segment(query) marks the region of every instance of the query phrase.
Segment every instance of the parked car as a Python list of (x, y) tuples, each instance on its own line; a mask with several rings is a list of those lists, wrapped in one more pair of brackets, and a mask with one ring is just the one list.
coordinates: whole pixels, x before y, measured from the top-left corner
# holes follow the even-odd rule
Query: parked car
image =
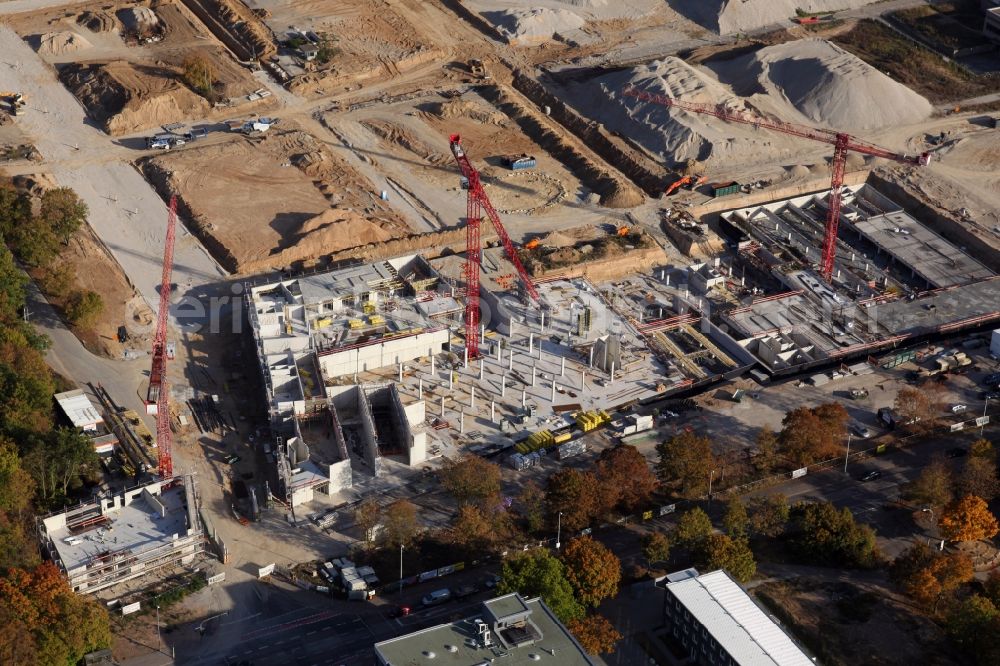
[(412, 609), (408, 606), (402, 605), (394, 605), (389, 609), (388, 614), (388, 618), (394, 618), (403, 617), (409, 615)]
[(432, 592), (422, 598), (421, 602), (423, 606), (428, 607), (441, 604), (451, 600), (452, 596), (451, 589), (444, 588)]
[(853, 423), (851, 426), (851, 432), (856, 436), (863, 439), (866, 439), (871, 437), (873, 433), (870, 429), (862, 424), (858, 423)]
[(487, 589), (493, 589), (499, 584), (500, 580), (500, 575), (493, 574), (485, 580), (484, 585)]
[(872, 470), (861, 477), (861, 481), (866, 482), (876, 480), (882, 477), (881, 471), (877, 470)]
[(453, 592), (453, 597), (456, 599), (462, 599), (470, 596), (478, 592), (478, 588), (474, 585), (468, 584), (455, 588)]
[(951, 411), (956, 414), (960, 414), (967, 411), (967, 405), (963, 404), (956, 404), (951, 407)]
[(207, 129), (203, 128), (192, 128), (192, 129), (184, 133), (183, 137), (188, 141), (193, 141), (202, 138), (206, 137), (208, 133)]
[(968, 450), (962, 447), (955, 447), (946, 451), (946, 456), (949, 458), (957, 458), (966, 456), (968, 454)]

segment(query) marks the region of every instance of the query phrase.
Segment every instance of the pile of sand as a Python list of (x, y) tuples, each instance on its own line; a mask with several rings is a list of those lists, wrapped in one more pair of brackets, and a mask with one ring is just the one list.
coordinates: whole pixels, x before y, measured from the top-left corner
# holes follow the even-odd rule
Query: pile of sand
[(704, 161), (713, 158), (733, 158), (771, 149), (775, 136), (730, 125), (714, 118), (673, 109), (621, 96), (622, 89), (629, 86), (689, 102), (723, 104), (733, 109), (746, 110), (743, 101), (733, 95), (731, 91), (708, 74), (692, 67), (675, 56), (606, 75), (597, 80), (602, 92), (599, 96), (590, 88), (578, 92), (579, 104), (586, 106), (585, 113), (605, 124), (610, 130), (631, 138), (668, 165), (682, 164), (690, 159)]
[(850, 132), (857, 132), (919, 122), (929, 117), (933, 109), (929, 101), (903, 85), (891, 79), (852, 54), (825, 40), (809, 39), (774, 45), (732, 60), (711, 65), (721, 81), (731, 84), (735, 92), (746, 97), (764, 94), (771, 98), (772, 105), (761, 103), (761, 107), (768, 107), (786, 120), (800, 121)]
[(440, 103), (432, 103), (425, 106), (428, 112), (443, 119), (462, 117), (472, 119), (484, 124), (490, 124), (503, 127), (508, 124), (507, 118), (503, 113), (483, 104), (458, 98), (454, 98)]
[(246, 266), (241, 265), (241, 269), (253, 270), (280, 265), (288, 265), (297, 261), (328, 255), (334, 252), (363, 245), (385, 241), (394, 237), (393, 233), (354, 211), (345, 209), (331, 208), (305, 221), (295, 234), (293, 239), (284, 239), (285, 248), (274, 250), (271, 255), (256, 262), (252, 260), (248, 261)]
[(92, 47), (91, 43), (82, 36), (71, 31), (60, 31), (41, 35), (37, 52), (41, 55), (61, 55)]
[(148, 7), (140, 6), (117, 11), (117, 15), (127, 31), (143, 34), (153, 31), (159, 25), (159, 20), (153, 10)]
[(511, 44), (523, 45), (528, 44), (538, 44), (553, 39), (556, 35), (563, 37), (582, 28), (587, 21), (577, 13), (564, 9), (552, 9), (545, 7), (513, 9), (483, 12), (483, 16), (493, 25), (499, 34)]
[(776, 24), (784, 23), (796, 15), (797, 8), (810, 13), (858, 8), (881, 0), (668, 0), (668, 4), (678, 13), (707, 28), (720, 34), (729, 34), (752, 31)]
[(118, 22), (116, 18), (103, 10), (88, 10), (81, 13), (76, 20), (77, 24), (85, 27), (95, 33), (112, 32), (118, 30)]

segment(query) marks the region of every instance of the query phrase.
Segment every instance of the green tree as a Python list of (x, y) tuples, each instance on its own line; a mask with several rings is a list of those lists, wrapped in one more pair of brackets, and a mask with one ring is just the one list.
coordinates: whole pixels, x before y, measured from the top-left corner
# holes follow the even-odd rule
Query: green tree
[(685, 430), (657, 446), (658, 461), (656, 465), (656, 474), (662, 483), (678, 488), (680, 494), (685, 497), (697, 497), (705, 494), (708, 488), (710, 475), (715, 466), (715, 461), (708, 438)]
[(991, 538), (997, 534), (1000, 528), (994, 515), (989, 511), (989, 507), (983, 499), (972, 495), (967, 495), (949, 504), (943, 511), (939, 519), (939, 528), (943, 537), (951, 541), (974, 541)]
[(753, 464), (759, 473), (765, 476), (770, 475), (777, 465), (778, 459), (779, 442), (777, 436), (772, 429), (765, 427), (759, 431), (756, 440), (756, 455), (753, 459)]
[(670, 542), (667, 536), (663, 533), (654, 531), (643, 535), (641, 542), (642, 552), (647, 561), (651, 565), (657, 562), (667, 562), (670, 554)]
[(45, 270), (40, 282), (41, 289), (48, 295), (57, 298), (65, 298), (70, 294), (76, 282), (77, 276), (71, 263), (57, 262), (45, 269)]
[(191, 55), (185, 59), (182, 65), (183, 70), (182, 77), (185, 83), (194, 90), (211, 102), (215, 102), (215, 93), (214, 89), (215, 73), (211, 62), (205, 57), (198, 55)]
[(874, 532), (869, 526), (857, 524), (852, 513), (846, 507), (839, 511), (830, 502), (796, 504), (791, 511), (793, 535), (792, 545), (804, 560), (814, 563), (855, 567), (871, 567), (877, 564), (879, 557)]
[(103, 299), (95, 292), (87, 290), (85, 291), (74, 291), (67, 299), (65, 306), (66, 316), (71, 323), (81, 326), (92, 326), (103, 311), (104, 307)]
[(621, 577), (621, 564), (618, 558), (602, 544), (588, 535), (571, 540), (563, 549), (562, 556), (566, 577), (574, 589), (577, 599), (586, 606), (596, 607), (604, 598), (611, 598), (617, 595)]
[(904, 494), (906, 498), (921, 505), (940, 507), (949, 503), (953, 499), (952, 490), (954, 482), (951, 471), (947, 464), (941, 458), (935, 458), (923, 469), (918, 477), (904, 487)]
[(43, 439), (35, 438), (24, 460), (27, 470), (31, 473), (43, 499), (50, 505), (57, 505), (67, 497), (70, 487), (77, 487), (82, 484), (81, 477), (98, 469), (99, 460), (91, 442), (86, 436), (74, 429), (58, 428)]
[(447, 459), (439, 474), (442, 485), (456, 500), (460, 504), (467, 504), (471, 503), (481, 505), (497, 503), (501, 492), (501, 474), (499, 466), (486, 460), (479, 455), (469, 454), (457, 460)]
[(602, 451), (595, 465), (595, 474), (602, 487), (606, 508), (611, 509), (617, 506), (630, 513), (648, 504), (658, 484), (657, 480), (645, 458), (635, 446), (621, 444), (612, 448)]
[(64, 187), (60, 187), (45, 191), (41, 196), (39, 221), (50, 229), (58, 242), (65, 244), (70, 238), (86, 221), (88, 213), (88, 206), (81, 201), (74, 190)]
[(622, 636), (607, 619), (602, 615), (595, 613), (580, 619), (572, 620), (567, 627), (587, 653), (592, 655), (611, 654), (615, 649), (617, 642), (621, 640)]
[(730, 573), (735, 579), (742, 583), (748, 582), (756, 573), (756, 563), (746, 538), (734, 538), (721, 534), (711, 534), (706, 539), (702, 547), (703, 552), (701, 556), (710, 570), (723, 569)]
[(544, 602), (563, 623), (583, 618), (585, 614), (584, 608), (574, 596), (573, 589), (566, 577), (562, 562), (541, 548), (531, 551), (519, 553), (505, 559), (502, 565), (499, 584), (497, 589), (500, 594), (518, 592), (525, 597), (540, 597)]
[[(0, 243), (0, 319), (14, 319), (22, 309), (25, 303), (25, 291), (28, 281), (27, 277), (16, 265), (12, 254), (6, 246)], [(0, 194), (5, 190), (1, 187)]]
[(710, 518), (702, 509), (695, 507), (682, 514), (674, 531), (673, 540), (677, 545), (692, 551), (698, 551), (704, 542), (713, 530)]
[(588, 526), (599, 513), (601, 506), (600, 486), (595, 476), (589, 472), (582, 472), (573, 468), (564, 468), (549, 477), (545, 497), (546, 508), (552, 525), (556, 526), (558, 513), (562, 513), (562, 527), (571, 532), (577, 532)]
[(987, 598), (977, 594), (973, 594), (954, 606), (947, 615), (945, 626), (949, 635), (975, 663), (981, 666), (994, 666), (1000, 662), (1000, 653), (995, 638), (1000, 627), (1000, 610)]
[(51, 428), (53, 380), (37, 342), (25, 328), (8, 321), (6, 325), (0, 326), (0, 433), (16, 435), (19, 440), (24, 440), (27, 433), (42, 433)]
[(417, 521), (417, 506), (406, 500), (397, 500), (383, 509), (383, 526), (382, 533), (385, 544), (390, 548), (397, 549), (410, 546), (420, 531), (420, 527)]
[(522, 518), (529, 533), (539, 533), (545, 524), (545, 494), (534, 481), (528, 480), (524, 485), (517, 499), (517, 511)]
[(749, 525), (752, 532), (759, 535), (774, 538), (784, 533), (790, 514), (790, 507), (786, 497), (779, 493), (773, 495), (751, 498), (749, 512)]
[(382, 513), (380, 505), (373, 498), (366, 498), (355, 507), (354, 515), (355, 523), (361, 531), (363, 539), (365, 543), (366, 549), (371, 550), (374, 544), (377, 527), (381, 521)]
[(734, 495), (727, 504), (726, 512), (723, 518), (723, 527), (726, 533), (734, 539), (746, 537), (749, 521), (747, 510), (745, 506), (738, 496)]

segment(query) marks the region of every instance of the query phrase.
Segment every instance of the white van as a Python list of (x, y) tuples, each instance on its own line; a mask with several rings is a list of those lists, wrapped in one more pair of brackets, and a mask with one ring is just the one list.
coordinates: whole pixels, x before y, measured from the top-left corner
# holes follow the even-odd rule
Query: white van
[(444, 588), (446, 589), (440, 589), (430, 593), (422, 598), (422, 605), (428, 607), (444, 603), (448, 601), (453, 597), (450, 589)]

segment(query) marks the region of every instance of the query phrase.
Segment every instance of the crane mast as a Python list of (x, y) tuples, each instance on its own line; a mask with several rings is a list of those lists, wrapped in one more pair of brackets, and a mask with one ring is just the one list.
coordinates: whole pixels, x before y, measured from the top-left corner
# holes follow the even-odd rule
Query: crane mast
[(747, 125), (758, 129), (762, 128), (835, 146), (831, 167), (831, 185), (819, 273), (827, 283), (832, 283), (841, 205), (843, 180), (846, 168), (846, 159), (849, 151), (914, 165), (925, 166), (930, 162), (930, 154), (926, 152), (915, 156), (900, 154), (859, 140), (847, 133), (804, 126), (766, 118), (728, 108), (723, 104), (710, 104), (686, 102), (663, 95), (639, 90), (633, 87), (624, 88), (621, 94), (664, 106), (715, 117), (725, 121)]
[(172, 433), (170, 428), (167, 375), (166, 368), (168, 359), (166, 337), (167, 321), (170, 303), (172, 263), (175, 241), (176, 213), (177, 203), (175, 194), (170, 200), (165, 240), (156, 328), (152, 349), (152, 362), (146, 404), (148, 413), (153, 413), (155, 404), (156, 426), (156, 442), (158, 450), (158, 472), (161, 479), (169, 479), (173, 476), (172, 453)]
[(524, 288), (533, 300), (538, 301), (539, 296), (531, 279), (519, 258), (515, 248), (495, 209), (489, 199), (481, 182), (479, 173), (471, 164), (461, 144), (460, 134), (450, 135), (450, 148), (463, 176), (468, 184), (467, 209), (467, 240), (465, 274), (467, 287), (465, 316), (464, 316), (466, 348), (470, 359), (478, 357), (478, 350), (480, 330), (479, 291), (479, 282), (481, 266), (481, 229), (482, 215), (485, 210), (505, 250), (508, 258), (517, 270)]

